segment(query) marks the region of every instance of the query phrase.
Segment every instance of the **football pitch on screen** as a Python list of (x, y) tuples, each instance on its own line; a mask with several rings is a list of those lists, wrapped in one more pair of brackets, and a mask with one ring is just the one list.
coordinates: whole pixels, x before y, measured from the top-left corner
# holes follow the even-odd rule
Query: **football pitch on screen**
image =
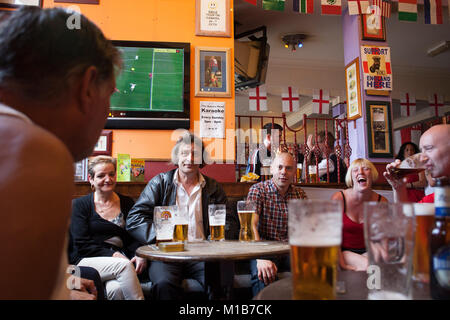
[(182, 50), (174, 49), (132, 48), (119, 47), (122, 53), (123, 63), (123, 69), (116, 81), (116, 91), (111, 98), (111, 110), (130, 111), (183, 111), (183, 63), (184, 59)]

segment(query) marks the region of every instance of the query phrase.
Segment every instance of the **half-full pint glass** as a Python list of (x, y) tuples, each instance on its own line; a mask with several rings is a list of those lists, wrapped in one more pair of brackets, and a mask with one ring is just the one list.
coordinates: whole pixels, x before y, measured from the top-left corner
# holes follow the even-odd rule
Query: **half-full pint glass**
[(433, 203), (414, 203), (414, 212), (416, 219), (415, 245), (414, 249), (413, 266), (413, 280), (429, 283), (430, 246), (429, 237), (434, 221), (434, 215), (435, 209)]
[(210, 240), (217, 241), (221, 241), (225, 240), (225, 234), (226, 212), (226, 204), (210, 204), (208, 207), (209, 220), (210, 228)]
[(309, 178), (310, 178), (309, 182), (312, 183), (317, 183), (317, 169), (315, 165), (310, 165), (308, 168)]
[(239, 240), (244, 242), (251, 241), (255, 241), (255, 232), (254, 228), (256, 228), (254, 221), (256, 217), (256, 205), (254, 202), (242, 201), (237, 201), (237, 210), (240, 223), (240, 227)]
[(173, 240), (176, 241), (181, 241), (186, 242), (188, 239), (188, 233), (189, 215), (187, 206), (177, 206), (177, 209), (174, 214), (174, 227)]
[(177, 206), (156, 206), (154, 209), (154, 221), (156, 233), (156, 244), (163, 242), (169, 242), (173, 241), (174, 227), (174, 215), (177, 209)]
[(289, 240), (291, 251), (291, 269), (293, 281), (293, 298), (298, 300), (302, 299), (315, 300), (335, 299), (336, 283), (338, 259), (338, 255), (342, 237), (342, 213), (341, 202), (329, 200), (305, 200), (295, 199), (288, 202), (288, 208), (289, 216), (288, 220), (289, 232)]

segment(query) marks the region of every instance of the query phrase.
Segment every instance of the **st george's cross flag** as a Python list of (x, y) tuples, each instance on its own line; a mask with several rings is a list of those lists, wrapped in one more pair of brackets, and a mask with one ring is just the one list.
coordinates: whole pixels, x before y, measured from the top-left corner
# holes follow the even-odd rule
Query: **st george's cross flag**
[(293, 0), (293, 11), (301, 13), (311, 14), (314, 13), (314, 0)]
[(350, 15), (367, 14), (369, 5), (369, 1), (367, 0), (348, 0), (348, 4), (349, 14)]
[(403, 93), (401, 98), (400, 101), (401, 116), (403, 117), (407, 117), (412, 116), (416, 114), (416, 100), (414, 94), (404, 93)]
[(391, 7), (391, 3), (387, 1), (381, 0), (372, 0), (372, 6), (375, 6), (379, 8), (380, 10), (381, 16), (388, 18), (390, 18)]
[(312, 109), (312, 113), (317, 114), (329, 114), (329, 103), (330, 105), (329, 93), (327, 90), (319, 89), (315, 89), (313, 93), (313, 101), (312, 99), (313, 104)]
[(293, 88), (289, 86), (290, 87), (285, 87), (283, 88), (282, 97), (282, 111), (285, 112), (294, 112), (299, 110), (299, 99), (298, 90)]
[(398, 17), (400, 21), (417, 21), (417, 0), (399, 0), (398, 5)]
[(321, 0), (321, 5), (322, 15), (341, 15), (341, 0)]
[(442, 12), (442, 0), (424, 0), (424, 14), (425, 24), (441, 24), (443, 23)]
[(428, 98), (429, 104), (429, 106), (434, 109), (434, 116), (439, 117), (443, 116), (444, 112), (443, 113), (444, 101), (443, 96), (439, 94), (434, 93), (434, 94), (429, 95), (429, 100)]
[(265, 86), (264, 85), (262, 86), (258, 86), (254, 88), (249, 89), (249, 110), (252, 111), (267, 111), (267, 95)]

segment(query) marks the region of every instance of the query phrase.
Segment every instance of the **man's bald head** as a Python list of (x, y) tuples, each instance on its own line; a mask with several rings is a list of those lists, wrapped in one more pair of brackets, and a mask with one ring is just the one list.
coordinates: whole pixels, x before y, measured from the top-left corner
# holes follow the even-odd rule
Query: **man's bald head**
[(446, 124), (439, 124), (441, 125), (436, 125), (424, 132), (420, 139), (420, 148), (422, 152), (422, 156), (421, 158), (427, 171), (430, 173), (433, 178), (444, 177), (450, 177), (450, 125)]

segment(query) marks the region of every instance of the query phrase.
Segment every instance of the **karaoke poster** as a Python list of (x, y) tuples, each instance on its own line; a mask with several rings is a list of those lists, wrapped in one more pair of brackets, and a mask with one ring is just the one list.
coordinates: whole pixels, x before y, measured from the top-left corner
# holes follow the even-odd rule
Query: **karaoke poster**
[(363, 81), (365, 90), (386, 90), (390, 91), (393, 90), (392, 82), (393, 80), (391, 66), (390, 51), (390, 47), (368, 46), (361, 46), (361, 57), (363, 68)]

